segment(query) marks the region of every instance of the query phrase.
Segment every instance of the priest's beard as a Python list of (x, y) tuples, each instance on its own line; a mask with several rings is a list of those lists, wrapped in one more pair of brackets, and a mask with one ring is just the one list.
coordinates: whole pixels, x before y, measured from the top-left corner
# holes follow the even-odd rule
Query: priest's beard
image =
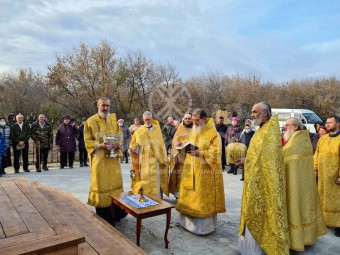
[(291, 137), (294, 132), (295, 131), (290, 130), (289, 131), (285, 131), (284, 134), (284, 139), (287, 143), (288, 141)]
[(254, 125), (256, 126), (260, 126), (263, 122), (263, 119), (261, 115), (259, 117), (253, 120), (254, 121)]
[(205, 124), (201, 124), (203, 125), (197, 125), (199, 126), (193, 125), (192, 132), (197, 135), (200, 135), (205, 126)]
[(186, 125), (183, 121), (183, 125), (186, 129), (187, 128), (191, 129), (193, 127), (193, 123), (187, 124)]
[(145, 127), (150, 128), (152, 125), (152, 123), (147, 124), (149, 123), (145, 123)]
[(109, 111), (103, 112), (105, 111), (98, 110), (98, 112), (99, 116), (106, 119), (108, 116), (109, 118), (110, 112)]

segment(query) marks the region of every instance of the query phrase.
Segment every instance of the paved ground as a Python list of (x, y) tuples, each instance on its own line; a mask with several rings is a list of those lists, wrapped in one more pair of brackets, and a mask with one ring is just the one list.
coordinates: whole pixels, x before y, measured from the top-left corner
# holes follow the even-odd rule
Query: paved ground
[[(178, 213), (174, 208), (172, 211), (172, 218), (168, 236), (169, 242), (169, 249), (164, 248), (163, 238), (165, 227), (165, 216), (160, 216), (148, 219), (144, 219), (142, 223), (141, 246), (146, 252), (153, 255), (168, 254), (221, 254), (228, 255), (239, 254), (237, 247), (238, 230), (243, 182), (239, 180), (242, 175), (232, 175), (224, 172), (224, 181), (227, 212), (223, 214), (218, 214), (218, 220), (217, 231), (207, 236), (197, 236), (183, 229), (177, 224), (178, 218)], [(44, 171), (40, 173), (35, 172), (14, 174), (11, 168), (5, 170), (9, 173), (0, 178), (16, 177), (23, 176), (32, 181), (38, 181), (45, 185), (48, 185), (60, 190), (71, 193), (84, 203), (86, 203), (89, 186), (89, 167), (77, 168), (64, 170), (50, 168), (50, 171)], [(334, 236), (334, 230), (330, 228), (328, 234), (320, 237), (315, 245), (307, 248), (305, 252), (292, 252), (292, 254), (305, 255), (319, 255), (324, 254), (331, 255), (340, 254), (340, 238)], [(135, 234), (136, 220), (132, 216), (128, 216), (121, 221), (117, 223), (117, 229), (135, 243), (136, 238)], [(124, 185), (124, 191), (130, 190), (130, 183), (129, 172), (131, 168), (129, 164), (122, 164)], [(164, 199), (170, 203), (175, 204), (176, 199), (172, 196)]]

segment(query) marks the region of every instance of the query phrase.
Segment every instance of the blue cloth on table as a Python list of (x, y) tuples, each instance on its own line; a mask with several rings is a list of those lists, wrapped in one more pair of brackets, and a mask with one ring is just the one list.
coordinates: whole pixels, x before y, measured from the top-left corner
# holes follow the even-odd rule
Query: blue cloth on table
[(159, 203), (144, 195), (144, 196), (146, 200), (145, 202), (139, 202), (138, 199), (141, 196), (139, 195), (129, 195), (131, 196), (126, 196), (122, 198), (124, 200), (133, 206), (137, 208), (143, 208), (148, 207), (159, 204)]

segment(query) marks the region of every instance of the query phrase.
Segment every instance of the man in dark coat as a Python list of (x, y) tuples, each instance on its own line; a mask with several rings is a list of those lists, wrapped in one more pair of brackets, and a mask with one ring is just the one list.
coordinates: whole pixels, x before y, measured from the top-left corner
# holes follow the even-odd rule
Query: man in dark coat
[(76, 139), (78, 135), (78, 130), (73, 121), (73, 124), (70, 124), (70, 120), (71, 120), (70, 116), (66, 115), (62, 118), (63, 122), (63, 123), (59, 125), (56, 136), (56, 145), (59, 146), (60, 156), (60, 168), (63, 169), (66, 165), (67, 167), (67, 160), (68, 162), (68, 166), (73, 169), (73, 165), (76, 148)]
[(175, 133), (176, 129), (174, 123), (174, 121), (172, 117), (168, 117), (167, 120), (168, 123), (165, 124), (162, 130), (162, 133), (163, 137), (167, 152), (168, 152), (170, 147), (171, 147), (173, 137)]
[(24, 117), (22, 114), (18, 114), (16, 117), (17, 122), (12, 125), (10, 131), (10, 136), (12, 141), (14, 157), (14, 167), (15, 173), (19, 173), (20, 164), (19, 163), (20, 156), (22, 156), (23, 166), (23, 170), (26, 172), (31, 172), (28, 168), (29, 163), (28, 162), (28, 157), (29, 145), (28, 141), (30, 137), (30, 127), (28, 123), (24, 121)]
[[(243, 144), (248, 148), (251, 140), (255, 132), (251, 127), (249, 124), (245, 124), (245, 127), (240, 136), (239, 141), (239, 142)], [(239, 180), (244, 181), (244, 170), (243, 168), (242, 178)]]
[(123, 135), (123, 141), (122, 145), (121, 150), (123, 154), (123, 157), (121, 158), (121, 162), (122, 164), (125, 158), (125, 163), (128, 163), (128, 151), (131, 139), (131, 134), (128, 127), (124, 124), (124, 120), (123, 119), (119, 119), (118, 122), (118, 124), (121, 128)]
[(216, 129), (217, 131), (220, 135), (222, 143), (222, 154), (221, 158), (222, 166), (222, 171), (226, 170), (225, 169), (226, 163), (225, 146), (225, 139), (226, 133), (228, 128), (226, 124), (224, 124), (224, 118), (225, 117), (221, 116), (219, 118), (219, 123), (216, 124)]
[(88, 166), (87, 161), (88, 157), (88, 153), (85, 146), (84, 137), (84, 128), (87, 118), (85, 117), (83, 117), (80, 124), (78, 132), (79, 132), (78, 137), (79, 158), (80, 163), (80, 167), (87, 166)]

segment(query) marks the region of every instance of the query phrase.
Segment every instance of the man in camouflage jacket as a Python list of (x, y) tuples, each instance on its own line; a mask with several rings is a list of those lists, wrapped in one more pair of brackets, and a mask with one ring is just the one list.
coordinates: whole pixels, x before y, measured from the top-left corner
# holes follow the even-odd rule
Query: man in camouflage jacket
[(44, 114), (40, 114), (38, 120), (39, 121), (34, 122), (31, 127), (31, 137), (33, 140), (35, 144), (36, 148), (36, 166), (37, 172), (41, 172), (41, 163), (42, 161), (43, 165), (42, 169), (46, 171), (48, 170), (47, 166), (48, 152), (52, 147), (53, 143), (53, 139), (52, 126), (51, 124), (45, 121), (46, 118)]

